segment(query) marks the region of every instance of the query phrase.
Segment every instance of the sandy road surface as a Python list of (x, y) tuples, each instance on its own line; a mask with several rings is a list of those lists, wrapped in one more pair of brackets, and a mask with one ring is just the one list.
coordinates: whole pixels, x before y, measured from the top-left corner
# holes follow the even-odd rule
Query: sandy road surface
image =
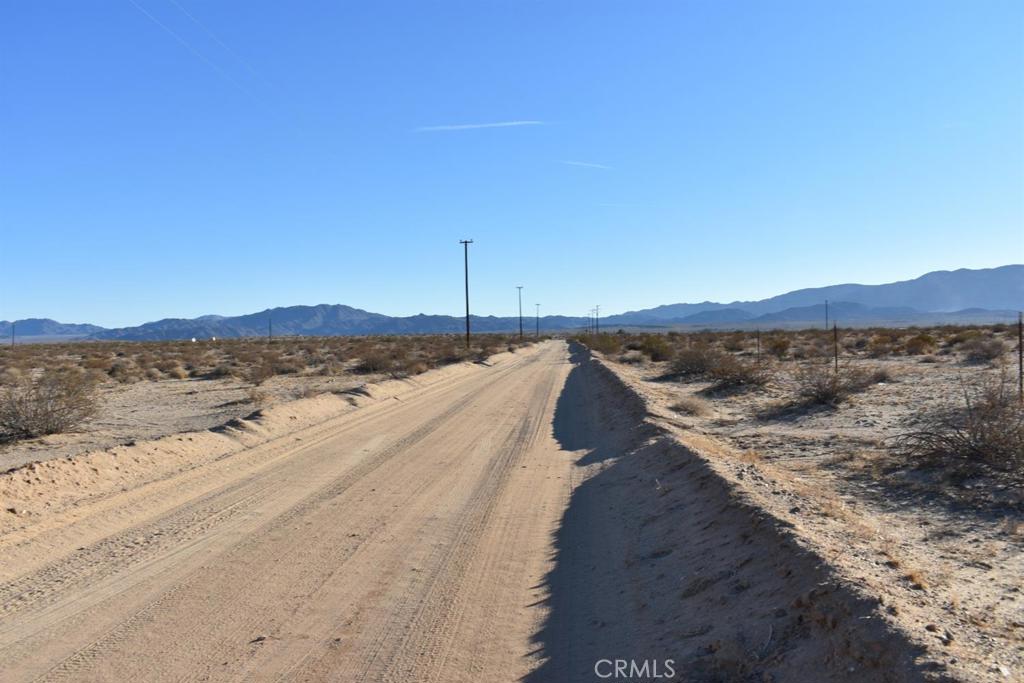
[[(710, 460), (651, 422), (645, 402), (582, 347), (553, 341), (494, 359), (491, 367), (465, 365), (436, 373), (350, 411), (309, 419), (300, 401), (261, 420), (279, 436), (210, 454), (199, 437), (170, 440), (201, 455), (146, 478), (114, 478), (96, 495), (71, 495), (96, 478), (78, 477), (100, 460), (58, 461), (51, 468), (0, 473), (0, 490), (32, 492), (22, 505), (63, 490), (64, 502), (3, 517), (0, 526), (0, 680), (150, 681), (185, 680), (594, 682), (597, 661), (624, 658), (648, 667), (630, 681), (948, 681), (943, 664), (889, 621), (879, 600), (852, 585), (788, 526), (765, 512), (711, 466)], [(95, 476), (132, 464), (124, 454), (105, 457)]]
[(130, 490), (92, 509), (74, 510), (48, 525), (46, 534), (4, 540), (0, 590), (0, 668), (4, 680), (150, 680), (261, 679), (369, 681), (514, 680), (537, 668), (540, 656), (532, 639), (546, 617), (543, 580), (553, 561), (552, 539), (569, 497), (573, 453), (559, 447), (552, 432), (553, 409), (571, 367), (564, 343), (552, 342), (535, 351), (506, 357), (500, 364), (433, 385), (402, 400), (389, 400), (268, 444), (260, 455), (217, 462), (134, 496)]

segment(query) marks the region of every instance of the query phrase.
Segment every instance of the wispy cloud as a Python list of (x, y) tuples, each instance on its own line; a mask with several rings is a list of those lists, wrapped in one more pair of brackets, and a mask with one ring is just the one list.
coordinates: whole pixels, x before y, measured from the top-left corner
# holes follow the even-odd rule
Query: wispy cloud
[(563, 160), (558, 162), (567, 165), (608, 170), (612, 168), (607, 165), (597, 163), (569, 160)]
[(515, 120), (510, 121), (470, 124), (452, 124), (446, 125), (424, 126), (416, 128), (416, 132), (426, 132), (453, 131), (492, 128), (544, 125), (545, 121), (529, 120)]

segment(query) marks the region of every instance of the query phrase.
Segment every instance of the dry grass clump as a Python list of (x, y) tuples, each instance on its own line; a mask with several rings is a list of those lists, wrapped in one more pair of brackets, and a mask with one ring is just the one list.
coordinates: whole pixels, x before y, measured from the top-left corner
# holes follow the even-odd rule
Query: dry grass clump
[(669, 407), (676, 412), (685, 415), (699, 417), (708, 415), (711, 411), (709, 404), (705, 401), (695, 396), (686, 396), (681, 398)]
[(88, 374), (73, 368), (52, 370), (48, 369), (33, 378), (25, 378), (4, 388), (0, 394), (0, 431), (13, 438), (25, 438), (65, 432), (77, 426), (97, 413), (99, 406), (95, 385)]
[(637, 350), (628, 350), (619, 356), (618, 360), (620, 363), (636, 365), (644, 363), (645, 357), (641, 351)]
[(990, 379), (972, 387), (962, 385), (962, 404), (955, 406), (948, 406), (925, 417), (923, 426), (899, 436), (895, 442), (897, 450), (906, 456), (927, 466), (946, 468), (961, 476), (969, 476), (986, 469), (1009, 474), (1018, 486), (1024, 484), (1024, 406), (1006, 372), (1002, 372), (998, 378)]

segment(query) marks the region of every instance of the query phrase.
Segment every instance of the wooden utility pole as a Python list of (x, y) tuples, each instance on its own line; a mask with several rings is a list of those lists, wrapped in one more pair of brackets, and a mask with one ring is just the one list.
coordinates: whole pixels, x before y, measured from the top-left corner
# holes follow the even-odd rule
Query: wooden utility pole
[(471, 240), (459, 240), (464, 247), (464, 262), (465, 284), (465, 305), (466, 313), (465, 317), (466, 335), (466, 348), (470, 348), (470, 320), (469, 297), (468, 268), (468, 245), (474, 242)]
[(539, 313), (540, 303), (535, 304), (536, 308), (536, 324), (535, 337), (539, 339)]
[(521, 341), (523, 338), (523, 327), (522, 304), (522, 300), (521, 291), (524, 286), (517, 286), (518, 294), (519, 321), (519, 337)]

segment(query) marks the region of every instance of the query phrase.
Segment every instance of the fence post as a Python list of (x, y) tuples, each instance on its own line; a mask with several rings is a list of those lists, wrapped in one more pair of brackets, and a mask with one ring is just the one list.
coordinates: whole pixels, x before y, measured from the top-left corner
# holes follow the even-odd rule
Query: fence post
[(834, 366), (835, 372), (838, 376), (839, 362), (838, 335), (837, 324), (834, 321), (833, 326), (834, 357)]

